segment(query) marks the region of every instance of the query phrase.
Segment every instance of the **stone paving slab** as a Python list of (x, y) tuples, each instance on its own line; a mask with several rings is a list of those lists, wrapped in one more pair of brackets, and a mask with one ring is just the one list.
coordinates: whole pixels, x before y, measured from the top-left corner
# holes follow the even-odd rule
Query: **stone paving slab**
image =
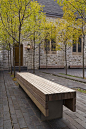
[[(83, 79), (82, 76), (82, 72), (79, 68), (79, 72), (77, 68), (77, 72), (76, 69), (74, 72), (74, 69), (70, 70), (69, 68), (68, 70), (68, 74), (72, 76), (67, 76), (69, 75), (62, 75), (61, 73), (65, 74), (64, 69), (61, 69), (60, 72), (57, 68), (56, 72), (57, 71), (56, 73), (54, 70), (55, 69), (49, 71), (49, 70), (44, 71), (46, 70), (39, 70), (42, 72), (46, 74), (52, 74), (52, 75), (64, 78), (76, 81), (83, 83), (86, 83), (86, 79)], [(76, 77), (71, 77), (74, 76), (78, 76)], [(73, 72), (72, 73), (72, 71), (73, 71)], [(86, 88), (85, 87), (85, 89), (86, 89)]]
[[(59, 74), (60, 73), (65, 73), (65, 69), (58, 69), (54, 70), (56, 69), (52, 69), (48, 70), (50, 69), (45, 70), (41, 69), (43, 70), (36, 70), (36, 73), (40, 72), (45, 74), (49, 74), (47, 76), (53, 75), (51, 76), (57, 76), (57, 77), (59, 81), (59, 77), (60, 78), (64, 80), (65, 77), (65, 79), (68, 84), (69, 85), (65, 85), (67, 86), (71, 88), (71, 87), (84, 89), (86, 90), (86, 87), (82, 84), (85, 83), (86, 85), (86, 79), (73, 77)], [(82, 69), (68, 69), (68, 74), (71, 75), (79, 77), (82, 77)], [(85, 75), (86, 73), (86, 68), (85, 70)], [(52, 82), (54, 79), (51, 79)], [(70, 85), (73, 83), (73, 85), (71, 86)], [(32, 70), (29, 71), (32, 72)], [(60, 81), (56, 82), (59, 83), (59, 82)], [(78, 84), (80, 85), (75, 85)], [(62, 83), (61, 81), (60, 83)], [(76, 82), (78, 83), (75, 83)]]
[[(83, 69), (82, 68), (80, 69), (76, 68), (78, 69), (67, 69), (67, 74), (80, 77), (83, 77)], [(64, 69), (39, 69), (41, 70), (36, 70), (38, 71), (47, 72), (53, 74), (51, 73), (56, 74), (62, 73), (65, 74), (66, 72), (66, 70)], [(86, 67), (84, 70), (85, 74), (85, 79), (86, 77)]]
[[(12, 80), (8, 72), (0, 72), (0, 79), (2, 79), (2, 81), (0, 84), (0, 129), (85, 129), (86, 127), (86, 94), (85, 94), (78, 92), (77, 93), (77, 101), (76, 105), (77, 109), (76, 112), (73, 112), (68, 109), (65, 107), (63, 107), (63, 117), (64, 118), (47, 121), (44, 122), (40, 120), (40, 112), (39, 110), (32, 101), (26, 94), (23, 90), (16, 85), (15, 84)], [(36, 73), (36, 74), (47, 79), (55, 82), (60, 84), (64, 84), (65, 86), (73, 88), (80, 85), (84, 87), (86, 87), (86, 84), (83, 84), (79, 82), (74, 82), (74, 81), (51, 75), (47, 76), (49, 75), (39, 72)]]

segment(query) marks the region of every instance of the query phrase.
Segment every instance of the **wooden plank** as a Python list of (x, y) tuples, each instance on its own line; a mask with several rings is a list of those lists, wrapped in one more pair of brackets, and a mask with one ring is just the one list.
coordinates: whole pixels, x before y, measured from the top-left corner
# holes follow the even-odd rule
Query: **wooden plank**
[(27, 89), (19, 80), (17, 80), (20, 85), (24, 90), (27, 94), (32, 100), (40, 110), (45, 116), (49, 116), (49, 110), (44, 108), (36, 99)]
[[(45, 109), (48, 109), (48, 103), (41, 98), (36, 92), (37, 91), (33, 91), (29, 86), (30, 86), (30, 83), (28, 87), (26, 84), (27, 83), (25, 83), (21, 80), (22, 81), (19, 80), (27, 89), (32, 95), (33, 93), (33, 95), (39, 102)], [(17, 80), (18, 82), (18, 79)]]
[[(70, 70), (72, 68), (83, 68), (83, 66), (81, 65), (71, 65), (69, 66)], [(86, 66), (84, 66), (85, 67), (86, 69)]]
[[(44, 82), (45, 80), (43, 82), (40, 82), (43, 83), (44, 85), (42, 85), (39, 82), (38, 84), (40, 84), (41, 85), (41, 87), (39, 87), (41, 89), (42, 86), (44, 90), (44, 88), (47, 90), (47, 88), (49, 86), (49, 89), (48, 90), (50, 91), (50, 90), (53, 90), (53, 95), (51, 91), (49, 95), (50, 95), (50, 97), (53, 97), (54, 94), (56, 95), (57, 94), (57, 97), (56, 97), (57, 98), (56, 100), (58, 100), (58, 98), (61, 98), (61, 99), (67, 99), (67, 98), (69, 99), (69, 98), (72, 98), (74, 93), (76, 92), (74, 90), (71, 90), (71, 89), (64, 87), (63, 86), (59, 85), (59, 87), (56, 87), (56, 85), (53, 85), (54, 83), (51, 83), (49, 84), (48, 82), (50, 82), (50, 81), (47, 81), (47, 83)], [(36, 78), (35, 83), (37, 83), (38, 81), (41, 81)], [(51, 89), (51, 85), (53, 85), (52, 87), (53, 89)], [(58, 93), (62, 93), (58, 95)], [(53, 100), (53, 99), (49, 99), (49, 100)], [(33, 83), (35, 86), (36, 84)], [(62, 91), (65, 90), (65, 92)], [(70, 91), (73, 91), (73, 92), (70, 92)], [(33, 86), (34, 88), (36, 88)], [(40, 90), (41, 92), (43, 92)], [(58, 90), (60, 91), (58, 92)], [(34, 81), (34, 80), (31, 80)], [(47, 85), (49, 85), (47, 86)], [(69, 94), (67, 95), (67, 94)], [(32, 75), (32, 74), (31, 74)], [(40, 79), (40, 78), (39, 78)], [(28, 81), (27, 82), (28, 82)], [(36, 82), (37, 81), (37, 82)], [(37, 89), (38, 90), (38, 89)], [(65, 89), (66, 89), (66, 90)], [(54, 90), (55, 90), (55, 91)], [(48, 92), (49, 93), (49, 92)], [(63, 96), (63, 97), (62, 97)]]
[[(63, 65), (57, 66), (59, 65), (53, 66), (49, 66), (48, 64), (47, 68), (64, 68), (64, 65)], [(40, 68), (46, 68), (46, 65), (41, 65)]]
[(64, 105), (70, 109), (70, 110), (75, 111), (76, 107), (75, 104), (76, 106), (76, 100), (75, 102), (76, 96), (76, 91), (66, 87), (52, 82), (41, 77), (39, 77), (33, 74), (29, 73), (19, 73), (18, 72), (17, 77), (20, 81), (29, 91), (35, 98), (44, 108), (48, 108), (48, 104), (47, 103), (48, 101), (61, 100), (65, 100), (64, 103), (65, 101)]
[[(36, 81), (37, 79), (34, 78), (33, 80), (33, 77), (29, 77), (29, 80), (28, 81), (26, 76), (24, 78), (28, 82), (31, 83), (33, 87), (40, 91), (42, 94), (44, 94), (44, 95), (47, 94), (47, 91), (46, 90), (44, 90), (44, 87), (45, 85), (41, 85), (42, 83), (37, 83), (38, 81)], [(23, 78), (23, 77), (22, 77)], [(35, 80), (35, 81), (34, 81)]]
[(67, 92), (69, 93), (61, 93), (53, 94), (49, 94), (49, 101), (57, 100), (61, 100), (68, 99), (75, 98), (75, 96), (76, 92), (70, 93), (72, 92)]
[(75, 92), (75, 90), (73, 90), (64, 86), (60, 85), (45, 79), (40, 77), (38, 77), (35, 75), (33, 75), (29, 73), (27, 73), (28, 78), (24, 77), (25, 74), (23, 72), (23, 76), (21, 73), (22, 77), (23, 77), (27, 79), (27, 82), (28, 80), (31, 84), (32, 82), (32, 86), (33, 84), (35, 88), (36, 87), (45, 94), (53, 94), (56, 93), (54, 94), (58, 93), (62, 93)]
[(25, 84), (38, 94), (39, 96), (47, 102), (48, 100), (48, 95), (46, 95), (41, 91), (36, 88), (30, 83), (28, 81), (21, 77), (17, 76), (18, 80), (21, 80), (19, 81), (24, 80), (22, 81), (26, 83)]
[[(43, 82), (45, 81), (37, 77), (35, 79), (35, 76), (30, 76), (29, 79), (31, 80), (31, 84), (32, 82), (34, 86), (38, 88), (36, 89), (40, 88), (38, 89), (46, 94), (51, 93), (52, 93), (52, 90), (50, 88), (52, 87), (48, 86), (49, 84), (45, 82)], [(26, 77), (25, 76), (25, 78), (26, 78)], [(39, 81), (39, 79), (40, 79), (40, 80)], [(28, 80), (27, 79), (27, 81), (28, 81)], [(47, 79), (47, 81), (48, 81), (48, 80)], [(53, 90), (54, 90), (54, 89), (53, 88)]]

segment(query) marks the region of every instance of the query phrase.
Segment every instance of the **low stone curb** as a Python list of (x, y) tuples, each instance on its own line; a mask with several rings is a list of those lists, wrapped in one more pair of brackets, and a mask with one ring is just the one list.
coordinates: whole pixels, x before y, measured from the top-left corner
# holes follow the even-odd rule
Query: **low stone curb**
[(64, 78), (76, 81), (83, 83), (86, 83), (86, 79), (79, 78), (67, 76), (67, 75), (55, 74), (46, 72), (42, 72), (48, 74), (52, 74), (52, 75)]

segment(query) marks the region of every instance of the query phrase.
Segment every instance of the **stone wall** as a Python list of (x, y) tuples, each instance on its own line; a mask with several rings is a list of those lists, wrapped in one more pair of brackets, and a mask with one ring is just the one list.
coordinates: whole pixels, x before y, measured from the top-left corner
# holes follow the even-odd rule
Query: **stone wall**
[[(26, 50), (26, 65), (28, 69), (33, 69), (33, 49), (29, 50)], [(38, 69), (39, 67), (39, 46), (37, 44), (36, 46), (35, 49), (36, 47), (35, 52), (35, 69)]]
[(6, 50), (0, 50), (0, 70), (4, 70), (2, 69), (7, 70), (8, 70), (8, 51)]
[(46, 65), (46, 57), (47, 59), (47, 65), (50, 66), (59, 66), (62, 65), (60, 66), (64, 65), (64, 52), (62, 51), (56, 51), (56, 54), (47, 54), (47, 58), (45, 52), (43, 51), (41, 52), (40, 61), (40, 65)]
[[(47, 65), (50, 66), (62, 66), (64, 65), (65, 67), (65, 53), (62, 49), (61, 51), (56, 51), (56, 54), (47, 54)], [(31, 43), (28, 41), (24, 41), (23, 44), (23, 66), (27, 66), (28, 69), (33, 69), (33, 50), (31, 49), (32, 50), (27, 50), (26, 47), (28, 43)], [(68, 67), (71, 65), (82, 65), (83, 61), (82, 59), (82, 55), (73, 55), (72, 51), (72, 47), (70, 47), (67, 51), (67, 61)], [(8, 69), (8, 54), (7, 50), (0, 50), (0, 69)], [(46, 53), (43, 48), (43, 46), (42, 44), (40, 51), (40, 65), (46, 65)], [(39, 46), (40, 45), (36, 44), (35, 57), (35, 69), (38, 69), (39, 67)], [(85, 49), (84, 47), (85, 55), (85, 67), (86, 65), (86, 41), (85, 44)], [(54, 21), (55, 21), (55, 18), (47, 17), (47, 20)], [(12, 66), (13, 64), (13, 49), (12, 51)], [(86, 40), (86, 35), (85, 37), (85, 42)]]
[[(64, 50), (60, 50), (62, 51), (57, 51), (56, 54), (47, 54), (47, 65), (50, 66), (65, 66), (65, 54)], [(83, 61), (82, 53), (80, 56), (80, 54), (76, 55), (78, 54), (73, 54), (72, 51), (72, 46), (68, 49), (67, 47), (67, 62), (68, 68), (71, 64), (72, 66), (75, 65), (73, 66), (78, 65), (76, 66), (80, 65), (78, 66), (82, 65)], [(27, 52), (27, 56), (26, 54), (27, 60), (28, 64), (27, 62), (28, 69), (32, 69), (33, 67), (33, 54), (32, 50), (28, 51)], [(44, 47), (41, 47), (40, 52), (40, 65), (46, 65), (46, 53), (43, 48)], [(38, 69), (39, 67), (39, 49), (36, 49), (35, 56), (36, 54), (35, 59), (35, 68)], [(85, 57), (84, 62), (85, 60), (85, 67), (86, 65), (86, 35), (85, 37), (85, 47), (84, 49), (85, 53)], [(47, 20), (55, 22), (55, 19), (57, 18), (47, 17)]]
[[(83, 53), (81, 54), (73, 54), (72, 51), (72, 47), (69, 47), (71, 48), (67, 50), (67, 60), (68, 66), (73, 65), (71, 66), (75, 65), (79, 66), (83, 65)], [(86, 67), (86, 37), (85, 35), (85, 40), (84, 53), (84, 63)], [(83, 51), (83, 50), (82, 49), (82, 51)]]
[[(6, 48), (4, 48), (0, 47), (0, 69), (8, 70), (10, 66), (10, 51), (9, 54), (9, 65), (8, 62), (8, 51), (4, 49)], [(23, 45), (23, 66), (26, 66), (27, 65), (26, 58), (27, 58), (26, 55), (26, 51), (25, 47), (27, 44), (27, 42), (24, 42)], [(11, 48), (11, 61), (13, 67), (13, 48)]]
[(0, 46), (0, 70), (3, 70), (3, 51)]

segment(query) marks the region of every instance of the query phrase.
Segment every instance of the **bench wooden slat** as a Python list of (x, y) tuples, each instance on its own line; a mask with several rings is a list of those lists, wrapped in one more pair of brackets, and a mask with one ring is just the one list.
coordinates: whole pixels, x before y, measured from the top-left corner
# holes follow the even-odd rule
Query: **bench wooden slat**
[[(75, 92), (71, 93), (71, 92), (67, 93), (63, 93), (59, 94), (57, 93), (52, 95), (51, 93), (49, 96), (49, 101), (57, 100), (66, 99), (73, 98), (75, 96)], [(36, 89), (37, 88), (33, 89), (33, 87), (29, 82), (26, 82), (28, 83), (24, 83), (28, 85), (29, 83), (29, 87), (31, 85), (31, 87), (33, 90), (37, 90)], [(43, 94), (41, 97), (42, 97), (46, 96)], [(39, 92), (37, 91), (36, 92), (39, 94)], [(24, 81), (23, 79), (23, 81), (22, 84)], [(55, 90), (57, 90), (56, 88)], [(40, 93), (40, 95), (41, 95), (41, 94)], [(46, 97), (45, 98), (46, 100)], [(44, 96), (43, 96), (43, 95), (44, 95)]]
[[(44, 88), (42, 84), (42, 87), (41, 87), (41, 84), (37, 84), (37, 82), (36, 82), (37, 79), (35, 80), (35, 82), (34, 82), (34, 79), (31, 79), (31, 77), (29, 75), (27, 79), (27, 76), (25, 76), (25, 78), (27, 82), (30, 82), (30, 83), (32, 84), (32, 86), (34, 86), (34, 88), (35, 88), (40, 91), (40, 92), (43, 93), (44, 95), (47, 94), (47, 91)], [(28, 79), (29, 78), (29, 80)], [(23, 77), (22, 77), (23, 78)], [(30, 80), (30, 81), (29, 81)], [(32, 82), (32, 83), (31, 83)]]
[(62, 93), (58, 94), (57, 92), (57, 94), (49, 95), (49, 101), (57, 100), (61, 100), (73, 98), (77, 95), (76, 94), (75, 92), (71, 93)]
[[(26, 89), (34, 96), (45, 109), (48, 109), (48, 105), (46, 101), (41, 98), (37, 93), (38, 92), (34, 91), (30, 88), (30, 83), (28, 87), (28, 85), (26, 85)], [(21, 81), (22, 84), (25, 85), (24, 81)], [(18, 81), (18, 80), (17, 79), (17, 81)]]
[[(48, 65), (47, 68), (64, 68), (64, 65), (55, 65), (57, 66), (53, 65), (55, 66), (51, 65), (52, 66)], [(46, 65), (41, 65), (40, 68), (46, 68)]]
[[(17, 79), (21, 81), (23, 80), (22, 84), (23, 83), (27, 84), (25, 85), (28, 86), (34, 91), (43, 99), (47, 102), (48, 100), (48, 96), (46, 95), (35, 87), (30, 83), (29, 82), (18, 75), (15, 77), (19, 78)], [(29, 84), (30, 84), (30, 85), (29, 86)]]
[[(49, 94), (53, 93), (51, 94), (58, 93), (62, 93), (60, 92), (64, 93), (68, 92), (66, 93), (71, 92), (75, 92), (75, 91), (71, 89), (61, 85), (55, 83), (40, 77), (40, 83), (39, 81), (38, 83), (39, 78), (39, 76), (38, 78), (35, 74), (36, 77), (35, 77), (31, 74), (28, 74), (28, 78), (26, 78), (28, 82), (29, 81), (30, 82), (31, 80), (32, 86), (33, 84), (35, 88), (36, 86), (38, 90), (39, 88), (40, 92), (42, 90), (43, 93), (45, 94)], [(33, 76), (31, 77), (35, 79), (29, 80), (31, 79), (30, 75)], [(24, 77), (24, 73), (23, 72), (22, 77)], [(42, 84), (43, 82), (43, 86)], [(47, 91), (47, 89), (48, 89), (48, 90)]]
[(37, 100), (27, 89), (24, 85), (23, 87), (23, 84), (18, 80), (17, 79), (18, 82), (22, 87), (27, 94), (32, 100), (40, 110), (45, 116), (49, 116), (49, 110), (44, 108)]
[[(43, 78), (30, 73), (24, 72), (26, 73), (17, 73), (16, 77), (18, 82), (24, 90), (32, 100), (37, 106), (44, 115), (44, 116), (48, 117), (46, 119), (54, 117), (56, 118), (56, 116), (51, 115), (49, 118), (49, 112), (50, 110), (50, 114), (56, 114), (55, 113), (53, 109), (53, 113), (51, 113), (51, 108), (52, 110), (53, 106), (50, 107), (49, 108), (49, 104), (56, 104), (54, 105), (56, 108), (57, 106), (57, 105), (61, 106), (64, 100), (64, 105), (70, 109), (70, 110), (75, 111), (76, 109), (76, 100), (75, 102), (76, 96), (76, 91), (72, 89), (66, 87), (59, 84), (55, 83)], [(59, 103), (60, 101), (60, 105), (55, 102)], [(60, 111), (60, 112), (62, 111), (62, 107)], [(58, 109), (59, 111), (59, 108)], [(60, 114), (61, 116), (61, 113)], [(58, 118), (58, 115), (57, 116)]]
[[(76, 68), (74, 69), (78, 68), (82, 68), (84, 67), (81, 65), (70, 65), (69, 68), (71, 69), (72, 68)], [(86, 66), (84, 66), (85, 69), (86, 67)]]

